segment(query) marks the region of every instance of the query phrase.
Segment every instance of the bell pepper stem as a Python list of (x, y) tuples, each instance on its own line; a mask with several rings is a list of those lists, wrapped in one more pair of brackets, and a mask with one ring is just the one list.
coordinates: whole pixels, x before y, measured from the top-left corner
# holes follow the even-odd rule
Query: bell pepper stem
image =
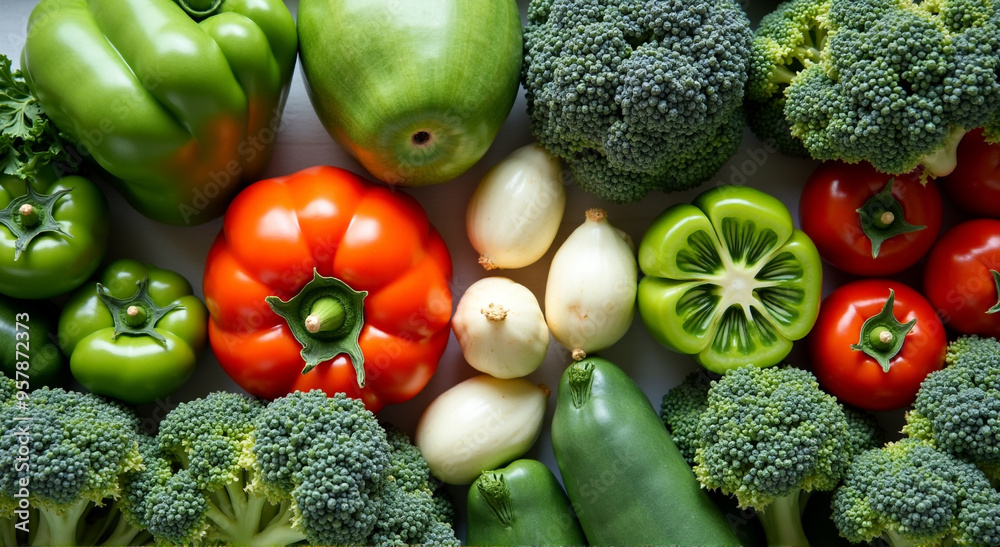
[(35, 190), (30, 182), (25, 184), (25, 194), (17, 197), (10, 201), (6, 207), (0, 211), (0, 225), (6, 227), (16, 239), (14, 249), (14, 261), (18, 260), (34, 238), (44, 234), (58, 234), (68, 239), (73, 237), (53, 217), (53, 212), (58, 201), (71, 192), (74, 188), (65, 188), (49, 194), (44, 194)]
[(862, 326), (858, 343), (850, 346), (854, 351), (861, 351), (874, 359), (882, 368), (884, 372), (888, 372), (891, 366), (890, 361), (901, 351), (906, 334), (916, 325), (916, 318), (904, 324), (897, 320), (893, 313), (894, 299), (894, 292), (891, 288), (889, 296), (880, 312), (866, 319)]
[(125, 320), (128, 325), (135, 328), (144, 325), (147, 319), (147, 312), (140, 306), (134, 304), (127, 307), (125, 314)]
[(154, 330), (155, 325), (168, 313), (180, 307), (180, 303), (174, 302), (167, 306), (159, 306), (153, 300), (148, 291), (148, 276), (144, 276), (141, 280), (136, 282), (136, 292), (127, 298), (118, 298), (112, 295), (110, 291), (100, 283), (96, 284), (98, 298), (106, 306), (112, 317), (114, 324), (113, 340), (122, 334), (137, 336), (145, 335), (151, 337), (165, 347), (167, 342), (163, 335)]
[(28, 203), (22, 204), (18, 210), (20, 217), (20, 224), (26, 228), (33, 228), (39, 224), (40, 220), (37, 209), (32, 204)]
[(336, 278), (323, 276), (314, 270), (314, 277), (300, 289), (298, 293), (285, 302), (275, 295), (264, 298), (272, 310), (285, 320), (292, 335), (301, 345), (300, 355), (304, 362), (302, 374), (306, 374), (323, 362), (329, 361), (342, 354), (347, 354), (355, 370), (359, 387), (365, 387), (364, 357), (359, 344), (359, 338), (364, 322), (364, 300), (368, 293), (364, 291), (356, 291), (344, 282)]
[(319, 299), (313, 304), (309, 314), (304, 321), (304, 326), (309, 333), (314, 334), (321, 332), (328, 332), (337, 330), (343, 325), (346, 318), (346, 312), (341, 302), (334, 298), (324, 297)]

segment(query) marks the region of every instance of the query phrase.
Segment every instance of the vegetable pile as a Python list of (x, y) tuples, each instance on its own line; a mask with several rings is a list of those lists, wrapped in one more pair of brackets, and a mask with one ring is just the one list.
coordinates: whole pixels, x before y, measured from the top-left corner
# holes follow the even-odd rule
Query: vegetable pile
[[(23, 34), (3, 19), (18, 66), (0, 53), (0, 462), (0, 540), (6, 545), (849, 545), (1000, 545), (1000, 3), (992, 0), (790, 0), (763, 5), (729, 0), (428, 0), (410, 5), (391, 0), (15, 0)], [(286, 99), (295, 94), (316, 116), (283, 116)], [(305, 142), (312, 122), (325, 142)], [(296, 60), (302, 59), (302, 82), (291, 82)]]

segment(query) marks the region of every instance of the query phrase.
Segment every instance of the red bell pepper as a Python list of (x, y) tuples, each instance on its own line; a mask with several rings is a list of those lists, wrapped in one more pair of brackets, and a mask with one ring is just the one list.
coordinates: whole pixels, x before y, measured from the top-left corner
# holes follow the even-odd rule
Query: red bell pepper
[(331, 167), (313, 167), (288, 176), (259, 181), (242, 190), (225, 213), (223, 228), (209, 252), (202, 286), (210, 315), (209, 334), (211, 346), (224, 370), (251, 395), (272, 399), (296, 390), (322, 389), (331, 395), (339, 391), (362, 400), (371, 411), (410, 399), (424, 387), (434, 373), (448, 341), (452, 302), (449, 284), (452, 274), (451, 257), (441, 236), (430, 224), (422, 207), (410, 196), (370, 182), (348, 171)]

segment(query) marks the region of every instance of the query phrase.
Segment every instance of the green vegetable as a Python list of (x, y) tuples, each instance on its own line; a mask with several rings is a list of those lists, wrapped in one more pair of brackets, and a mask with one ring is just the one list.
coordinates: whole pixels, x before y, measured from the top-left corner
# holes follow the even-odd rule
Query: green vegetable
[(749, 20), (736, 1), (614, 2), (603, 0), (532, 0), (528, 6), (528, 19), (524, 30), (525, 54), (522, 77), (532, 131), (538, 142), (565, 162), (576, 183), (587, 191), (614, 202), (635, 202), (652, 190), (674, 191), (692, 188), (712, 176), (738, 150), (744, 123), (742, 105), (752, 38)]
[(1000, 482), (1000, 426), (997, 421), (1000, 414), (1000, 341), (993, 338), (973, 336), (963, 336), (947, 345), (946, 368), (932, 373), (922, 382), (911, 411), (907, 415), (903, 431), (910, 436), (928, 441), (932, 445), (978, 466), (995, 482)]
[[(0, 538), (4, 545), (145, 545), (149, 537), (134, 518), (133, 499), (123, 493), (124, 485), (142, 466), (139, 448), (138, 419), (130, 410), (96, 395), (46, 388), (34, 389), (28, 401), (21, 404), (8, 395), (14, 383), (1, 376), (0, 403), (0, 458), (5, 464), (0, 467)], [(26, 445), (29, 451), (26, 456), (22, 450)]]
[(483, 472), (469, 489), (467, 503), (467, 522), (466, 545), (587, 545), (586, 540), (566, 494), (553, 473), (546, 465), (536, 460), (521, 459), (513, 462), (504, 468)]
[(841, 534), (850, 541), (870, 541), (880, 537), (895, 547), (918, 545), (1000, 545), (1000, 493), (993, 489), (985, 475), (972, 464), (964, 462), (917, 439), (908, 438), (862, 454), (855, 459), (833, 499), (833, 517)]
[(644, 276), (638, 285), (638, 307), (642, 320), (655, 338), (668, 348), (689, 355), (710, 371), (722, 373), (746, 364), (764, 367), (777, 364), (791, 351), (793, 341), (805, 337), (817, 319), (822, 287), (822, 263), (813, 242), (800, 230), (796, 229), (788, 209), (777, 199), (750, 187), (722, 186), (701, 193), (691, 204), (679, 204), (668, 208), (655, 219), (639, 244), (638, 261)]
[(17, 298), (36, 299), (55, 297), (77, 288), (95, 272), (105, 254), (109, 230), (108, 206), (102, 192), (90, 181), (78, 176), (56, 178), (49, 169), (43, 169), (26, 181), (13, 176), (0, 175), (0, 293)]
[(872, 420), (858, 415), (847, 416), (835, 398), (821, 391), (815, 378), (809, 371), (785, 367), (761, 368), (749, 365), (729, 372), (713, 384), (708, 394), (708, 404), (698, 424), (699, 438), (696, 450), (694, 473), (703, 486), (736, 497), (740, 507), (751, 507), (756, 510), (770, 545), (809, 546), (800, 518), (803, 499), (813, 490), (827, 491), (835, 488), (856, 454), (877, 445), (880, 435)]
[(70, 296), (63, 309), (58, 326), (60, 347), (69, 358), (72, 375), (88, 390), (135, 404), (148, 403), (175, 391), (188, 380), (205, 345), (207, 333), (207, 309), (193, 293), (190, 283), (178, 273), (130, 260), (116, 260), (104, 269), (96, 285), (86, 285)]
[(567, 493), (576, 511), (588, 542), (595, 545), (624, 544), (736, 545), (740, 543), (723, 516), (701, 488), (643, 392), (621, 369), (601, 358), (590, 357), (570, 365), (562, 375), (551, 430), (552, 445)]
[(803, 69), (820, 61), (822, 53), (826, 50), (828, 31), (820, 19), (829, 12), (830, 0), (793, 0), (780, 3), (774, 10), (763, 17), (755, 30), (751, 51), (750, 71), (746, 89), (745, 107), (750, 128), (758, 138), (770, 143), (783, 154), (795, 157), (806, 157), (810, 154), (800, 139), (792, 136), (790, 126), (785, 116), (786, 97), (784, 93), (788, 86)]
[(470, 1), (456, 0), (424, 0), (418, 3), (393, 0), (302, 0), (297, 10), (303, 72), (312, 104), (328, 133), (375, 177), (389, 183), (410, 186), (440, 183), (455, 179), (483, 157), (506, 119), (517, 96), (522, 54), (521, 23), (515, 0)]
[(266, 166), (278, 128), (296, 57), (297, 42), (295, 21), (281, 0), (44, 0), (37, 5), (29, 19), (21, 65), (37, 104), (70, 139), (79, 155), (89, 155), (114, 178), (119, 190), (141, 213), (155, 220), (173, 224), (203, 223), (222, 214), (227, 203), (245, 182), (256, 180)]
[[(966, 131), (986, 125), (988, 140), (998, 140), (1000, 85), (995, 71), (1000, 62), (1000, 6), (989, 0), (790, 0), (762, 19), (756, 31), (747, 94), (751, 125), (761, 138), (773, 140), (779, 148), (793, 153), (802, 152), (787, 136), (796, 137), (812, 157), (819, 160), (868, 161), (879, 171), (900, 175), (920, 166), (931, 176), (946, 176), (956, 166), (955, 148)], [(783, 102), (784, 125), (778, 112)]]
[[(683, 381), (664, 395), (661, 402), (660, 418), (688, 465), (693, 467), (700, 433), (698, 426), (701, 416), (708, 407), (708, 393), (712, 383), (704, 370), (687, 375)], [(763, 527), (752, 511), (739, 508), (736, 497), (709, 490), (708, 494), (711, 499), (726, 516), (727, 521), (739, 538), (741, 546), (762, 546), (767, 545)]]
[(65, 360), (58, 346), (56, 334), (57, 317), (54, 309), (43, 301), (23, 301), (0, 296), (0, 373), (19, 382), (24, 382), (25, 391), (44, 386), (54, 387), (65, 382), (68, 372), (65, 367)]
[[(702, 416), (709, 408), (709, 393), (712, 383), (704, 372), (690, 374), (678, 385), (665, 394), (662, 399), (660, 417), (687, 462), (692, 466), (696, 465), (695, 456), (701, 441), (700, 423)], [(809, 542), (816, 546), (816, 539), (827, 545), (826, 536), (836, 538), (837, 534), (830, 516), (829, 499), (833, 494), (824, 497), (825, 492), (813, 491), (808, 494), (809, 503), (805, 504), (802, 515), (802, 523)], [(847, 434), (843, 441), (854, 445), (850, 452), (856, 453), (882, 444), (884, 434), (874, 415), (844, 406), (843, 410), (847, 423)], [(730, 521), (744, 545), (766, 545), (765, 532), (758, 518), (745, 518), (740, 521)], [(739, 501), (736, 497), (712, 489), (708, 494), (726, 515), (737, 514)], [(804, 494), (799, 501), (804, 504), (807, 498)]]
[(23, 179), (31, 177), (39, 170), (48, 164), (67, 165), (71, 160), (66, 149), (69, 145), (65, 140), (65, 135), (60, 132), (41, 109), (24, 80), (21, 71), (11, 71), (11, 59), (0, 53), (0, 174), (16, 176)]
[(660, 418), (683, 457), (691, 466), (695, 466), (695, 455), (698, 445), (700, 432), (698, 426), (701, 417), (708, 407), (708, 395), (712, 381), (703, 371), (690, 374), (679, 384), (666, 393), (661, 400)]
[(130, 485), (129, 494), (144, 501), (138, 517), (158, 542), (288, 545), (307, 540), (312, 544), (339, 545), (458, 544), (451, 526), (452, 510), (418, 451), (401, 431), (383, 428), (361, 401), (338, 394), (330, 398), (318, 389), (307, 393), (296, 392), (267, 404), (237, 394), (220, 392), (179, 405), (166, 416), (153, 443), (143, 447), (145, 469)]

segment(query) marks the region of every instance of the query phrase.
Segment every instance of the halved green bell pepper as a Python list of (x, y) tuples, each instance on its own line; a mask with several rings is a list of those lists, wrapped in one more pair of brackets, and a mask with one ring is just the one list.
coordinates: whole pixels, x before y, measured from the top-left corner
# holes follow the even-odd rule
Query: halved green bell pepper
[(198, 224), (218, 217), (244, 182), (256, 180), (266, 165), (275, 140), (297, 54), (297, 39), (294, 18), (280, 0), (42, 0), (31, 13), (20, 65), (28, 85), (51, 120), (76, 143), (77, 151), (90, 155), (112, 178), (125, 197), (143, 214), (158, 221), (174, 224)]
[(135, 404), (149, 403), (180, 388), (192, 376), (199, 354), (204, 350), (207, 334), (207, 309), (193, 293), (190, 283), (178, 273), (130, 260), (118, 260), (108, 265), (96, 284), (83, 287), (72, 295), (63, 308), (58, 327), (60, 345), (70, 361), (70, 370), (78, 382), (90, 391)]
[(27, 301), (7, 298), (0, 296), (0, 372), (19, 383), (17, 388), (25, 390), (46, 386), (54, 386), (64, 385), (68, 372), (65, 368), (65, 360), (56, 342), (56, 314), (54, 308), (45, 301)]
[(109, 228), (108, 206), (103, 194), (93, 183), (79, 176), (70, 176), (58, 179), (47, 168), (29, 183), (15, 176), (0, 176), (0, 293), (16, 298), (31, 299), (49, 298), (66, 293), (78, 287), (96, 271), (106, 251)]
[(789, 354), (793, 342), (805, 336), (816, 322), (822, 290), (822, 267), (819, 253), (807, 235), (794, 227), (792, 218), (786, 207), (774, 197), (749, 187), (721, 186), (702, 193), (690, 204), (678, 204), (667, 209), (653, 221), (639, 245), (638, 260), (644, 276), (638, 286), (638, 306), (641, 318), (656, 339), (670, 349), (690, 355), (706, 369), (720, 373), (749, 364), (764, 367), (777, 364)]

